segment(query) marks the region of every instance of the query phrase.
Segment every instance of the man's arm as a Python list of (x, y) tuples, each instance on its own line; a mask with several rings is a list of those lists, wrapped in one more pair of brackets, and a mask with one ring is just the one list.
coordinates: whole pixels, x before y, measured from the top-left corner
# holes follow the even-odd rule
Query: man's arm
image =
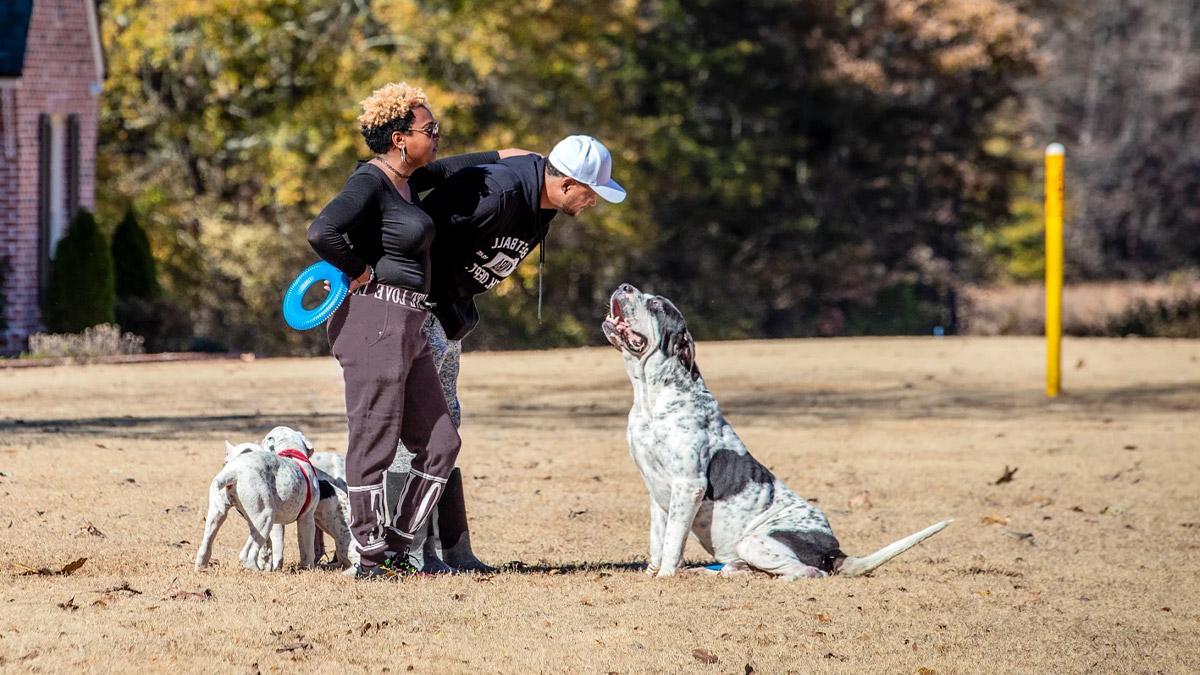
[(413, 173), (409, 180), (411, 186), (418, 194), (437, 187), (446, 179), (465, 168), (494, 162), (511, 157), (533, 154), (539, 154), (532, 151), (516, 148), (507, 148), (497, 151), (490, 151), (459, 154), (435, 161), (419, 169)]
[(437, 187), (446, 179), (465, 168), (498, 161), (501, 157), (498, 151), (488, 151), (455, 155), (434, 161), (414, 171), (408, 180), (411, 190), (418, 194)]

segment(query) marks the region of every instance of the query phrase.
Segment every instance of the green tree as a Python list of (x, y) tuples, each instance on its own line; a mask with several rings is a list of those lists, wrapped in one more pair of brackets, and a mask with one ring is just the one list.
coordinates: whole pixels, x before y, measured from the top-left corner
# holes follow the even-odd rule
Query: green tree
[(132, 208), (129, 208), (113, 233), (111, 250), (114, 267), (116, 297), (120, 299), (155, 299), (161, 295), (161, 289), (158, 282), (156, 265), (148, 238), (140, 225)]
[[(676, 298), (702, 337), (832, 334), (924, 324), (960, 281), (980, 273), (978, 238), (1009, 221), (1013, 179), (1026, 171), (1019, 81), (1033, 72), (1033, 25), (1009, 3), (998, 0), (872, 0), (837, 2), (672, 0), (597, 4), (581, 0), (431, 3), (406, 0), (115, 0), (102, 4), (110, 75), (105, 91), (99, 172), (111, 210), (132, 200), (158, 252), (166, 291), (191, 311), (199, 333), (233, 348), (316, 353), (327, 350), (320, 331), (290, 332), (279, 318), (280, 295), (293, 275), (313, 258), (302, 231), (352, 170), (354, 159), (367, 155), (354, 122), (358, 101), (383, 82), (405, 79), (425, 86), (444, 129), (444, 154), (517, 145), (543, 151), (567, 133), (592, 133), (614, 150), (618, 179), (631, 189), (626, 204), (592, 209), (576, 222), (560, 216), (548, 239), (545, 324), (536, 322), (537, 265), (528, 262), (480, 303), (487, 320), (467, 344), (478, 347), (595, 342), (597, 313), (614, 284), (627, 280)], [(911, 313), (918, 321), (875, 320), (896, 312)]]
[(98, 227), (94, 216), (89, 210), (81, 209), (73, 219), (66, 235), (58, 244), (51, 266), (43, 311), (43, 321), (49, 331), (60, 333), (77, 333), (91, 326), (113, 322), (115, 301), (113, 263), (108, 241)]

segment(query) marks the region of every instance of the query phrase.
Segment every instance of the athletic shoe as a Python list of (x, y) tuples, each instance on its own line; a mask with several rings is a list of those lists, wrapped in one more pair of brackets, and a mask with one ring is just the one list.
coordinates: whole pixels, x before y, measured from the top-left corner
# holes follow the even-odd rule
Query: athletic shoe
[(357, 579), (397, 579), (401, 577), (410, 576), (420, 573), (420, 569), (415, 566), (407, 556), (393, 555), (388, 557), (382, 562), (376, 565), (364, 565), (360, 563), (352, 568), (354, 572), (353, 576)]

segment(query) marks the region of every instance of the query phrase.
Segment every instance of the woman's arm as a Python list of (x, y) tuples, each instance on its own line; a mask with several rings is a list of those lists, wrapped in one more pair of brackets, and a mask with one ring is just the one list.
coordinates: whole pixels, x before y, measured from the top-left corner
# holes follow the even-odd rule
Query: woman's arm
[(354, 251), (343, 236), (355, 227), (362, 218), (379, 215), (376, 200), (378, 181), (364, 173), (356, 173), (349, 178), (343, 188), (308, 227), (307, 238), (310, 245), (319, 256), (355, 280), (361, 279), (364, 274), (369, 274), (369, 266)]

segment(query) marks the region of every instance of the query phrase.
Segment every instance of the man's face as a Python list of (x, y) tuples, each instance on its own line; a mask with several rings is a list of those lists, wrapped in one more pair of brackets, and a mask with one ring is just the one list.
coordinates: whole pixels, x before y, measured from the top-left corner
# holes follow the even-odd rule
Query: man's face
[(559, 191), (557, 208), (573, 217), (578, 215), (585, 210), (596, 205), (598, 196), (591, 188), (570, 178), (564, 178)]

